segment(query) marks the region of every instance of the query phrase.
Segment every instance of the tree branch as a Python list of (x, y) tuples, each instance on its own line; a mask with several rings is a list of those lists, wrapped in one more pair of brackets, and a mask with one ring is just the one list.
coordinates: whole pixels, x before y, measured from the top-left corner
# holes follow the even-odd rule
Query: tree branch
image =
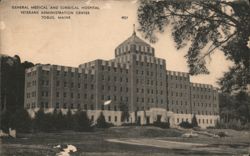
[(220, 47), (234, 36), (235, 36), (237, 32), (236, 31), (232, 34), (226, 39), (220, 42), (218, 42), (219, 44), (215, 46), (215, 47), (211, 49), (209, 47), (210, 51), (209, 49), (208, 52), (198, 59), (198, 62), (202, 61), (206, 56), (210, 55), (213, 51), (219, 47)]

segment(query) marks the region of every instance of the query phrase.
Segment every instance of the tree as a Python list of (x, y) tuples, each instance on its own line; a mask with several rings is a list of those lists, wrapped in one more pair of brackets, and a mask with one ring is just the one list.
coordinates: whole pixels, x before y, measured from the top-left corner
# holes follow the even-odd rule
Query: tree
[(120, 109), (122, 113), (121, 116), (121, 121), (123, 122), (127, 120), (127, 122), (130, 116), (128, 106), (124, 103), (122, 102), (120, 105)]
[(204, 74), (208, 74), (209, 72), (206, 66), (207, 61), (210, 59), (211, 54), (215, 52), (217, 48), (222, 51), (228, 60), (231, 60), (234, 64), (224, 76), (219, 81), (222, 90), (226, 92), (231, 92), (237, 90), (246, 90), (247, 85), (250, 84), (250, 50), (247, 44), (248, 44), (250, 33), (250, 6), (248, 0), (236, 1), (228, 1), (224, 0), (220, 1), (208, 0), (209, 1), (198, 0), (200, 1), (186, 0), (182, 1), (166, 0), (157, 1), (151, 0), (141, 1), (138, 11), (138, 19), (140, 26), (139, 30), (143, 33), (144, 37), (148, 39), (153, 43), (157, 41), (156, 32), (163, 32), (167, 25), (172, 27), (172, 35), (176, 44), (176, 48), (180, 49), (184, 47), (189, 47), (186, 57), (189, 68), (189, 72), (191, 75)]
[(66, 129), (68, 130), (72, 130), (73, 128), (74, 121), (72, 120), (74, 120), (72, 114), (71, 110), (69, 108), (66, 115), (66, 119), (65, 119), (66, 121), (65, 125), (66, 123)]
[(187, 121), (182, 121), (179, 125), (180, 127), (185, 128), (193, 128), (193, 125)]
[(194, 113), (191, 123), (192, 127), (198, 127), (198, 124), (197, 119), (195, 114)]
[(35, 64), (26, 61), (22, 63), (20, 57), (17, 55), (13, 56), (15, 57), (11, 57), (4, 55), (0, 55), (0, 70), (1, 76), (0, 81), (0, 91), (1, 96), (0, 102), (1, 108), (0, 106), (0, 111), (10, 111), (15, 112), (15, 110), (19, 109), (23, 109), (24, 105), (24, 97), (25, 73), (25, 69), (32, 67)]
[(56, 117), (56, 129), (59, 130), (65, 130), (66, 128), (66, 116), (62, 114), (62, 112), (63, 111), (59, 110)]
[(12, 114), (11, 126), (9, 126), (13, 129), (16, 129), (17, 132), (30, 132), (31, 128), (32, 122), (31, 118), (26, 110), (22, 109), (18, 110), (16, 110), (16, 112)]
[(91, 125), (92, 123), (91, 121), (88, 117), (86, 111), (77, 111), (74, 115), (73, 117), (74, 121), (73, 119), (74, 123), (74, 130), (77, 131), (91, 131), (92, 129)]
[(101, 112), (97, 120), (96, 127), (99, 128), (108, 128), (112, 125), (108, 123), (107, 123), (105, 119), (105, 115), (104, 117), (103, 112)]
[(240, 120), (241, 123), (244, 124), (250, 121), (250, 96), (248, 95), (244, 92), (240, 92), (234, 95), (226, 94), (227, 93), (220, 94), (219, 98), (220, 108), (220, 112), (221, 120), (227, 124), (228, 123), (233, 120)]
[(45, 120), (45, 114), (43, 109), (39, 109), (35, 114), (35, 117), (33, 123), (33, 129), (37, 131), (43, 131), (45, 128), (44, 124)]

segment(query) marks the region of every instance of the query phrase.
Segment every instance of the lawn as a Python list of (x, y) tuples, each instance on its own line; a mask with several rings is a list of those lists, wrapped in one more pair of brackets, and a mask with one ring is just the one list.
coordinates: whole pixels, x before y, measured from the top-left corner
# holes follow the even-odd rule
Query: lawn
[[(250, 132), (227, 130), (229, 136), (225, 138), (213, 138), (205, 136), (200, 136), (197, 138), (182, 138), (181, 135), (186, 131), (174, 129), (164, 129), (153, 127), (116, 127), (108, 129), (102, 130), (97, 130), (94, 132), (80, 132), (46, 133), (24, 134), (19, 134), (17, 139), (9, 138), (2, 138), (0, 148), (0, 156), (9, 155), (34, 156), (55, 155), (63, 149), (57, 148), (52, 148), (58, 144), (64, 147), (68, 144), (74, 145), (78, 151), (70, 155), (88, 155), (95, 156), (100, 155), (129, 156), (160, 155), (158, 156), (169, 155), (221, 155), (236, 154), (243, 155), (250, 151)], [(184, 146), (176, 144), (175, 142), (186, 143), (197, 143), (207, 145), (199, 148), (194, 146)], [(123, 142), (113, 142), (108, 140), (112, 140), (125, 141)], [(213, 130), (214, 133), (221, 130)]]

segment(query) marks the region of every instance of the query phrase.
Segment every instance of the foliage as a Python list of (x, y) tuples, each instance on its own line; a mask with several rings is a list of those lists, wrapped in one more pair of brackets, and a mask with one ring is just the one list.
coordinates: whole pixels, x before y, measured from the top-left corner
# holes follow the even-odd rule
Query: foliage
[(224, 132), (218, 132), (217, 136), (218, 135), (220, 137), (227, 137), (228, 135)]
[(44, 113), (43, 109), (40, 109), (36, 114), (33, 123), (33, 129), (36, 131), (48, 132), (59, 131), (67, 130), (82, 131), (91, 131), (92, 129), (91, 125), (92, 123), (88, 117), (86, 112), (82, 111), (78, 111), (74, 114), (73, 115), (69, 109), (66, 115), (63, 115), (61, 111), (61, 110), (54, 109), (53, 113)]
[(198, 127), (198, 124), (197, 119), (195, 114), (194, 113), (191, 123), (192, 127)]
[(0, 60), (1, 66), (0, 64), (1, 78), (1, 98), (0, 100), (1, 106), (0, 110), (6, 111), (7, 110), (14, 112), (19, 109), (23, 109), (24, 105), (24, 88), (25, 82), (24, 84), (25, 78), (25, 69), (32, 67), (35, 64), (26, 61), (22, 63), (20, 57), (16, 55), (13, 57), (6, 56), (4, 55), (0, 55)]
[(73, 129), (74, 125), (73, 121), (72, 123), (73, 119), (72, 113), (70, 109), (68, 109), (65, 119), (66, 120), (65, 123), (65, 128), (66, 130), (70, 130)]
[(160, 127), (161, 128), (166, 129), (170, 127), (170, 124), (167, 122), (157, 122), (157, 121), (152, 124), (152, 125), (156, 127)]
[(220, 94), (219, 98), (220, 108), (220, 114), (221, 120), (225, 123), (227, 123), (234, 120), (240, 120), (240, 121), (243, 125), (248, 122), (250, 121), (250, 96), (247, 94), (243, 92), (240, 92), (234, 95), (225, 94)]
[(17, 109), (15, 113), (12, 113), (11, 122), (11, 127), (12, 129), (16, 129), (17, 132), (26, 132), (24, 133), (30, 132), (30, 131), (32, 127), (31, 127), (32, 125), (31, 118), (26, 110), (22, 109), (18, 110)]
[(122, 123), (123, 122), (128, 121), (128, 120), (130, 116), (128, 107), (125, 103), (121, 103), (120, 106), (120, 110), (122, 111), (121, 118)]
[(200, 1), (187, 0), (183, 1), (165, 0), (158, 1), (150, 0), (141, 1), (138, 11), (138, 19), (140, 26), (139, 30), (143, 33), (144, 36), (152, 42), (156, 42), (157, 40), (156, 34), (159, 32), (164, 32), (164, 30), (167, 26), (171, 26), (172, 30), (172, 35), (176, 44), (176, 48), (180, 49), (185, 47), (189, 47), (186, 57), (189, 68), (190, 75), (203, 74), (208, 74), (209, 72), (206, 65), (208, 60), (213, 52), (220, 49), (229, 61), (230, 59), (234, 64), (226, 74), (219, 81), (222, 91), (229, 92), (236, 90), (246, 90), (247, 85), (250, 84), (250, 50), (247, 45), (249, 40), (250, 32), (250, 6), (248, 2), (244, 0), (240, 1), (228, 1), (224, 0), (220, 1), (215, 1), (211, 0), (205, 1), (200, 0)]
[(73, 119), (74, 125), (74, 130), (77, 131), (91, 131), (92, 129), (91, 124), (92, 126), (92, 123), (90, 119), (88, 117), (86, 111), (77, 111), (74, 115), (73, 117), (74, 121)]
[(180, 127), (185, 128), (193, 128), (193, 125), (187, 121), (182, 121), (179, 125)]
[(10, 124), (11, 120), (11, 113), (8, 111), (4, 111), (6, 112), (1, 113), (0, 120), (0, 129), (4, 131), (4, 132), (8, 132), (8, 130), (11, 126), (11, 122)]
[(106, 122), (105, 117), (102, 112), (101, 112), (97, 120), (97, 122), (95, 126), (98, 128), (108, 128), (113, 126), (113, 124), (109, 123)]

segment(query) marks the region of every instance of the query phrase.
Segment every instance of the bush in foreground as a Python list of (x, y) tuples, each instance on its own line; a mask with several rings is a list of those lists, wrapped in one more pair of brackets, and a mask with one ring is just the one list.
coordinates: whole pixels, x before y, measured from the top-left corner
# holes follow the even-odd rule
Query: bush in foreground
[(180, 127), (185, 128), (193, 128), (193, 125), (187, 121), (182, 121), (179, 125)]
[(98, 128), (108, 128), (113, 126), (115, 126), (111, 123), (106, 122), (105, 118), (102, 112), (101, 111), (99, 118), (98, 116), (97, 122), (95, 126)]

